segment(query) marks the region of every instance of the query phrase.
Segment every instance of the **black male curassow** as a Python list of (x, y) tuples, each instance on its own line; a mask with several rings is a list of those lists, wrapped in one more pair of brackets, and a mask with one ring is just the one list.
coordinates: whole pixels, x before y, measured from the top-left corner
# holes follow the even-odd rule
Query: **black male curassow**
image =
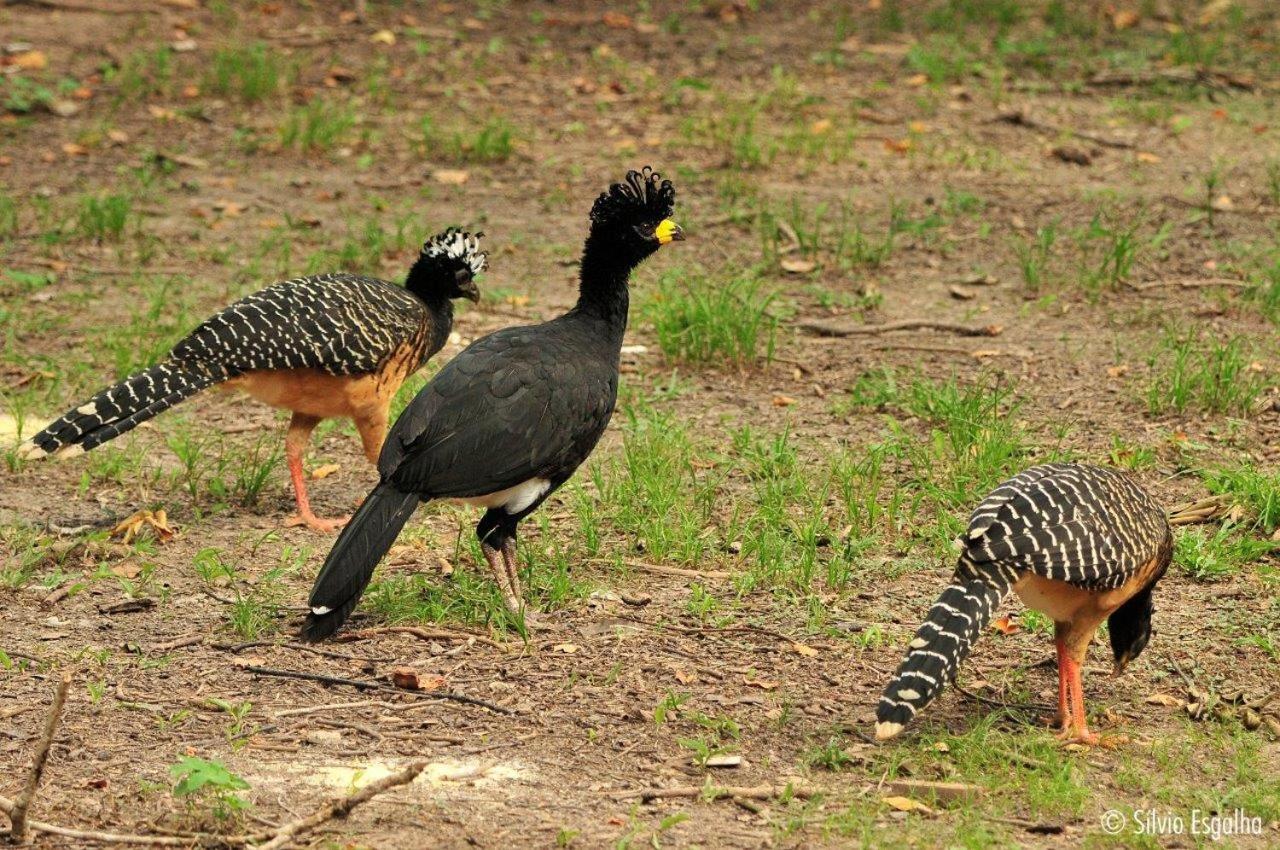
[(217, 384), (239, 388), (265, 403), (293, 412), (286, 439), (286, 455), (301, 523), (319, 531), (332, 531), (346, 520), (323, 520), (312, 513), (305, 485), (302, 458), (314, 427), (325, 417), (353, 418), (369, 461), (375, 464), (387, 431), (390, 401), (403, 382), (444, 346), (452, 329), (454, 297), (480, 298), (473, 278), (486, 267), (486, 255), (479, 250), (478, 236), (451, 228), (427, 240), (403, 287), (382, 280), (345, 273), (324, 274), (281, 282), (241, 299), (204, 322), (171, 350), (162, 362), (104, 390), (47, 426), (25, 445), (25, 456), (66, 455), (87, 451), (130, 430), (197, 392)]
[(630, 173), (596, 200), (590, 214), (591, 226), (581, 258), (579, 295), (575, 306), (562, 316), (540, 325), (506, 328), (478, 340), (448, 363), (416, 396), (392, 428), (378, 463), (381, 479), (338, 538), (314, 583), (302, 637), (320, 641), (336, 631), (355, 607), (377, 565), (417, 506), (428, 499), (455, 499), (486, 507), (475, 531), (510, 612), (523, 611), (523, 597), (515, 556), (517, 524), (571, 476), (594, 448), (611, 418), (618, 390), (620, 352), (628, 317), (628, 281), (632, 270), (664, 244), (684, 238), (681, 230), (670, 218), (676, 197), (671, 183), (648, 168)]
[(1153, 590), (1172, 560), (1173, 537), (1165, 511), (1127, 475), (1100, 467), (1072, 464), (1048, 464), (1030, 468), (997, 487), (972, 513), (967, 532), (960, 538), (961, 554), (951, 583), (935, 602), (877, 707), (876, 738), (885, 739), (896, 736), (913, 717), (939, 694), (947, 679), (952, 679), (999, 604), (1013, 590), (1027, 606), (1051, 616), (1055, 624), (1059, 682), (1058, 724), (1065, 739), (1092, 744), (1098, 739), (1088, 731), (1080, 670), (1097, 627), (1106, 619), (1117, 674), (1144, 650), (1152, 634)]

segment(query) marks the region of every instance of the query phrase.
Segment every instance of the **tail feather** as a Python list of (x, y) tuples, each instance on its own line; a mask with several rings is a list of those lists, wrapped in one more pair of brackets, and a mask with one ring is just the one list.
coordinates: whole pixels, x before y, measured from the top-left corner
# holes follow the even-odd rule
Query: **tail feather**
[(420, 496), (403, 493), (390, 484), (382, 482), (372, 491), (340, 534), (317, 577), (308, 602), (310, 609), (301, 633), (304, 641), (315, 642), (332, 635), (342, 624), (353, 610), (369, 582), (376, 567), (420, 502)]
[(31, 438), (26, 445), (26, 455), (35, 456), (67, 452), (75, 448), (85, 452), (130, 430), (181, 401), (218, 382), (226, 377), (191, 368), (169, 361), (136, 374), (119, 383), (100, 392), (87, 402), (68, 412)]
[(876, 737), (881, 740), (893, 737), (939, 694), (948, 680), (952, 679), (996, 609), (1011, 589), (1016, 576), (999, 570), (979, 569), (963, 561), (952, 583), (943, 591), (909, 645), (909, 651), (883, 692), (877, 708)]

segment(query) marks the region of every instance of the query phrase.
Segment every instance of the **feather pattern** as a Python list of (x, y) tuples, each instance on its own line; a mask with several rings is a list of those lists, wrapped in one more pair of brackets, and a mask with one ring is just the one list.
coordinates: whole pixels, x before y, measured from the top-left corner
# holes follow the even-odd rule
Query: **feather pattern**
[(966, 532), (958, 541), (962, 549), (952, 582), (942, 593), (914, 637), (897, 672), (885, 688), (877, 710), (877, 737), (893, 736), (941, 691), (947, 680), (952, 679), (1001, 602), (1027, 573), (1097, 592), (1122, 586), (1163, 550), (1170, 534), (1165, 512), (1125, 474), (1099, 467), (1073, 464), (1047, 464), (1029, 469), (998, 486), (974, 509)]

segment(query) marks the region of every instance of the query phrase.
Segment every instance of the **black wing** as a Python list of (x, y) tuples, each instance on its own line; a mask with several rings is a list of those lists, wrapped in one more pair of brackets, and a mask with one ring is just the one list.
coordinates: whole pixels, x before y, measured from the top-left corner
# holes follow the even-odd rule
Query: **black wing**
[(406, 290), (384, 281), (341, 273), (286, 280), (239, 300), (206, 321), (175, 346), (170, 355), (179, 362), (218, 364), (232, 377), (251, 370), (313, 368), (337, 375), (370, 373), (407, 342), (423, 331), (427, 308)]
[(479, 340), (447, 364), (415, 398), (391, 429), (378, 465), (383, 478), (403, 490), (429, 497), (469, 497), (494, 493), (533, 478), (546, 478), (558, 485), (588, 456), (608, 424), (616, 400), (617, 382), (616, 355), (603, 359), (592, 340), (582, 338), (576, 328), (553, 321), (545, 326), (507, 328)]

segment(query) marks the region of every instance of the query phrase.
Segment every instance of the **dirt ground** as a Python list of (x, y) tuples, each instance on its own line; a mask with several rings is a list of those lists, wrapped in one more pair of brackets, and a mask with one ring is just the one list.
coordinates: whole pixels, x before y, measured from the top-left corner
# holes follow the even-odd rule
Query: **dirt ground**
[[(424, 508), (379, 574), (389, 588), (349, 629), (415, 626), (309, 648), (291, 642), (329, 538), (284, 523), (293, 505), (283, 464), (275, 464), (258, 499), (237, 500), (207, 483), (279, 444), (281, 415), (236, 395), (209, 391), (94, 454), (60, 463), (19, 462), (11, 451), (1, 475), (0, 795), (18, 793), (58, 677), (71, 670), (74, 683), (31, 816), (62, 826), (119, 833), (255, 832), (309, 813), (331, 796), (422, 758), (425, 775), (299, 840), (312, 847), (1163, 847), (1280, 845), (1280, 726), (1251, 728), (1243, 709), (1193, 716), (1186, 703), (1260, 702), (1280, 688), (1279, 561), (1265, 544), (1206, 579), (1181, 562), (1160, 585), (1153, 643), (1122, 677), (1112, 679), (1105, 637), (1095, 647), (1084, 679), (1094, 724), (1114, 746), (1064, 749), (1028, 705), (1054, 702), (1052, 640), (1033, 619), (983, 638), (959, 679), (898, 742), (871, 743), (874, 703), (952, 564), (940, 528), (959, 529), (971, 500), (941, 511), (924, 495), (902, 525), (869, 533), (842, 582), (828, 577), (839, 542), (818, 541), (819, 580), (767, 579), (766, 557), (727, 530), (764, 503), (730, 434), (788, 435), (800, 476), (902, 431), (920, 446), (947, 439), (901, 399), (843, 404), (870, 374), (1013, 393), (994, 415), (1021, 435), (1023, 451), (968, 480), (1062, 456), (1127, 467), (1168, 506), (1206, 497), (1213, 468), (1247, 468), (1276, 481), (1276, 215), (1280, 212), (1279, 15), (1265, 3), (1012, 4), (995, 2), (405, 3), (333, 4), (59, 1), (0, 5), (6, 105), (0, 111), (0, 198), (14, 201), (11, 226), (0, 203), (0, 395), (11, 419), (49, 419), (164, 348), (230, 299), (284, 277), (343, 266), (397, 280), (423, 237), (452, 223), (485, 230), (491, 259), (480, 306), (461, 310), (441, 363), (486, 331), (552, 317), (571, 304), (590, 201), (628, 168), (650, 163), (673, 179), (687, 242), (665, 248), (634, 275), (623, 407), (579, 484), (550, 500), (521, 536), (532, 569), (568, 563), (567, 592), (536, 581), (545, 611), (527, 639), (483, 614), (470, 508)], [(610, 501), (651, 411), (670, 415), (694, 448), (680, 474), (730, 469), (694, 534), (711, 554), (655, 556)], [(686, 277), (708, 288), (746, 274), (774, 293), (775, 356), (700, 362), (664, 349), (654, 319)], [(1218, 341), (1241, 345), (1243, 371), (1210, 376), (1211, 388), (1252, 386), (1241, 406), (1159, 408), (1149, 400), (1172, 388), (1170, 335), (1191, 334), (1191, 362)], [(346, 513), (376, 480), (347, 425), (321, 430), (307, 461), (337, 470), (310, 483), (318, 513)], [(169, 767), (187, 755), (222, 764), (245, 781), (245, 811), (220, 814), (215, 793), (175, 796)], [(284, 70), (264, 97), (218, 79), (219, 51), (260, 43)], [(1232, 814), (1258, 818), (1260, 835), (1140, 834), (1138, 815)], [(163, 510), (176, 533), (124, 542), (109, 529), (140, 509)], [(827, 337), (805, 326), (865, 327), (911, 319), (994, 330), (970, 337), (934, 327)], [(875, 502), (928, 491), (906, 456), (892, 456)], [(1228, 491), (1236, 510), (1232, 554), (1271, 534), (1246, 496)], [(415, 575), (444, 601), (433, 618), (388, 613)], [(218, 470), (197, 481), (172, 435), (216, 446)], [(374, 682), (377, 691), (255, 673), (257, 667)], [(87, 200), (127, 191), (131, 206), (123, 229)], [(393, 667), (410, 667), (434, 689), (416, 695), (388, 688)], [(313, 103), (339, 104), (352, 121), (314, 119)], [(957, 792), (904, 788), (898, 780), (961, 783)], [(35, 833), (37, 847), (92, 842)], [(1128, 818), (1119, 836), (1107, 832), (1108, 810)], [(895, 221), (892, 249), (873, 254)]]

